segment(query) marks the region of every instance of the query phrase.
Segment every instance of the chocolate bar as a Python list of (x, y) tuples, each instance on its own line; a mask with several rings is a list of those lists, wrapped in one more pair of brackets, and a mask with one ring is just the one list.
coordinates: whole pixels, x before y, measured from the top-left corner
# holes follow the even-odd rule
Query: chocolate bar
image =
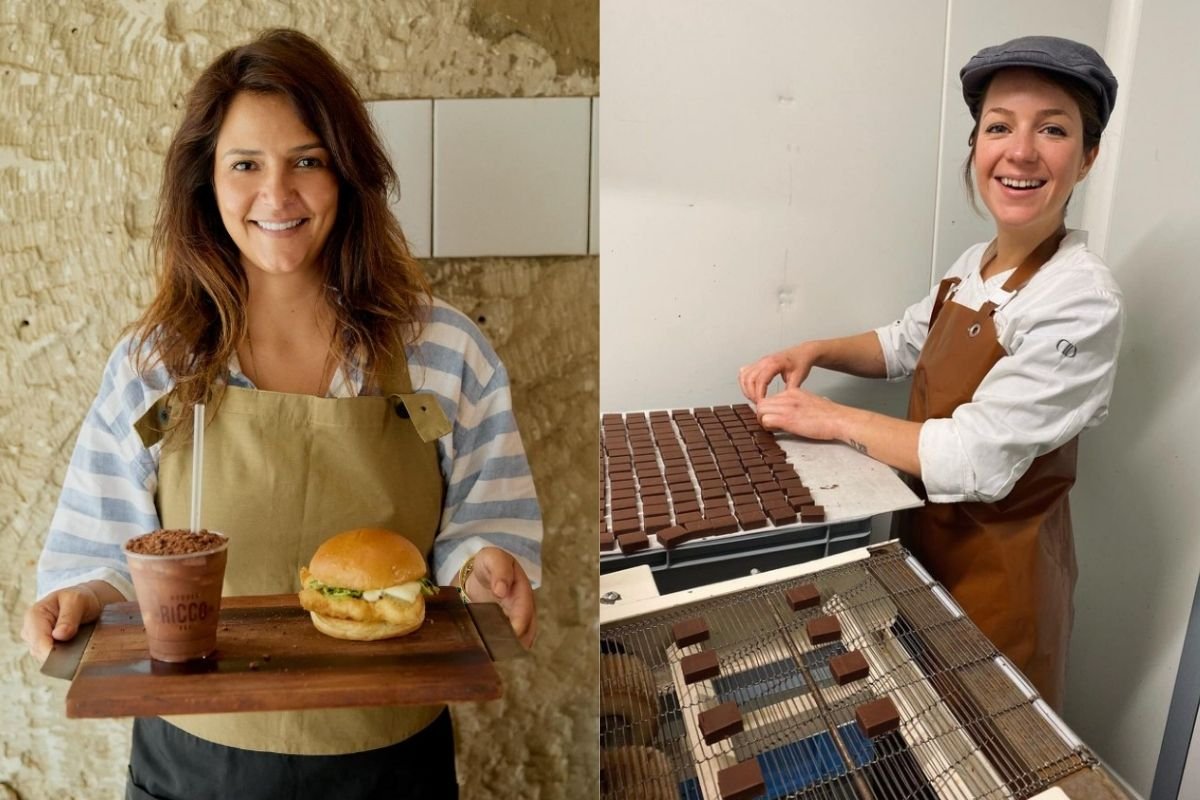
[(678, 647), (683, 648), (709, 639), (710, 631), (707, 623), (702, 617), (688, 619), (672, 625), (672, 635)]
[(840, 622), (836, 616), (821, 616), (808, 621), (806, 625), (806, 630), (810, 640), (814, 644), (823, 644), (840, 640), (842, 632)]
[(695, 534), (689, 532), (683, 527), (678, 525), (659, 530), (656, 534), (658, 542), (665, 548), (670, 549), (695, 537)]
[(765, 513), (776, 526), (795, 522), (797, 518), (797, 513), (789, 506), (784, 505), (780, 506), (768, 506), (764, 508)]
[(898, 728), (900, 721), (900, 715), (893, 701), (888, 696), (859, 706), (855, 710), (856, 721), (863, 734), (869, 738), (874, 738), (890, 732)]
[(862, 653), (854, 649), (829, 660), (829, 667), (836, 682), (841, 685), (867, 677), (869, 673), (869, 665)]
[(814, 505), (802, 507), (800, 511), (800, 518), (802, 522), (808, 522), (821, 521), (825, 519), (825, 512), (823, 506)]
[(785, 595), (788, 603), (792, 610), (796, 611), (820, 605), (821, 599), (819, 591), (815, 585), (811, 584), (806, 584), (787, 590)]
[(635, 531), (621, 534), (617, 536), (617, 542), (622, 552), (626, 554), (644, 549), (650, 545), (645, 531), (639, 529)]
[(711, 746), (719, 741), (744, 730), (743, 717), (735, 702), (730, 701), (698, 714), (699, 727), (705, 742)]
[(681, 660), (680, 665), (686, 685), (714, 677), (720, 674), (719, 662), (715, 651), (708, 650), (686, 656)]
[(718, 772), (718, 786), (722, 800), (747, 800), (762, 795), (765, 791), (765, 781), (760, 767), (756, 759), (752, 758), (732, 766), (723, 769)]

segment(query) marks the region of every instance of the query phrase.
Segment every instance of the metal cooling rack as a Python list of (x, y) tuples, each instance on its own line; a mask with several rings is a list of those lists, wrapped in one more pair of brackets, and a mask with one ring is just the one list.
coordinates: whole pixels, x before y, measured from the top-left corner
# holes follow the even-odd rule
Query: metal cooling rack
[[(1095, 757), (1058, 719), (996, 649), (901, 547), (891, 544), (872, 552), (869, 558), (797, 578), (601, 627), (602, 797), (719, 799), (717, 776), (721, 769), (754, 758), (764, 774), (767, 798), (949, 798), (1028, 798), (1068, 775), (1097, 763)], [(870, 740), (858, 730), (854, 714), (856, 706), (887, 695), (901, 712), (900, 729)], [(745, 730), (710, 746), (700, 737), (698, 714), (731, 699), (739, 704)], [(870, 666), (869, 677), (839, 687), (831, 678), (829, 658), (851, 649), (862, 651)], [(685, 686), (679, 659), (702, 650), (716, 650), (721, 676)], [(814, 647), (804, 631), (809, 618), (836, 613), (844, 631), (839, 643)], [(672, 624), (701, 616), (710, 628), (710, 640), (681, 649), (673, 643)], [(822, 606), (793, 613), (783, 595), (788, 588), (814, 583), (822, 596)], [(629, 686), (652, 686), (654, 710), (643, 691)]]

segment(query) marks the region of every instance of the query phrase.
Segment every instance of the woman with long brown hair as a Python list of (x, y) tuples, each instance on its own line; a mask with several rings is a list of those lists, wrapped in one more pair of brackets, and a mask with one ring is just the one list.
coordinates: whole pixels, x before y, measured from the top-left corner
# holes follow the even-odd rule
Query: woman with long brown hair
[[(294, 592), (297, 572), (324, 539), (344, 529), (373, 526), (402, 532), (427, 555), (437, 584), (460, 586), (470, 600), (499, 602), (526, 647), (536, 636), (533, 589), (540, 577), (541, 515), (511, 408), (507, 372), (482, 335), (462, 314), (433, 297), (386, 200), (397, 179), (351, 80), (318, 43), (295, 31), (275, 30), (220, 55), (197, 80), (167, 155), (152, 248), (162, 268), (157, 296), (110, 357), (98, 395), (83, 425), (39, 566), (39, 599), (26, 614), (22, 635), (39, 660), (110, 603), (134, 597), (121, 545), (141, 532), (188, 525), (192, 406), (207, 407), (204, 526), (230, 535), (225, 593), (242, 595)], [(456, 796), (453, 735), (445, 706), (186, 716), (135, 720), (127, 798)]]

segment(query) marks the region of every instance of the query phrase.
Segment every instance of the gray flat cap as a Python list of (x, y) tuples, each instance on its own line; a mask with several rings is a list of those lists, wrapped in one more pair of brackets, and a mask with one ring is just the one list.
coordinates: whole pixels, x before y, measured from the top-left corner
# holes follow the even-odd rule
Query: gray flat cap
[(960, 72), (963, 96), (973, 116), (977, 119), (988, 82), (995, 72), (1003, 68), (1024, 67), (1048, 71), (1074, 78), (1096, 95), (1102, 128), (1106, 126), (1114, 106), (1117, 92), (1117, 80), (1101, 56), (1090, 46), (1064, 38), (1048, 36), (1029, 36), (1015, 39), (1000, 45), (984, 48), (969, 60)]

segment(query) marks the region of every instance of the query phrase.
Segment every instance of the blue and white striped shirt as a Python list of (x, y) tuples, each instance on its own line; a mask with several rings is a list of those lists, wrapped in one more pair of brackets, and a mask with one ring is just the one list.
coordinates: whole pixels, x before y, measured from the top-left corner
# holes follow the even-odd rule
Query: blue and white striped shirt
[[(436, 298), (420, 337), (406, 351), (414, 391), (433, 392), (452, 424), (452, 432), (436, 441), (440, 467), (446, 487), (442, 518), (431, 556), (431, 568), (438, 584), (451, 585), (465, 560), (488, 544), (503, 549), (518, 559), (535, 587), (540, 583), (542, 522), (533, 482), (512, 409), (507, 371), (485, 337), (466, 316)], [(174, 384), (160, 364), (143, 377), (135, 369), (128, 337), (110, 355), (99, 392), (84, 421), (68, 469), (60, 498), (38, 566), (38, 598), (60, 588), (98, 579), (110, 583), (129, 599), (135, 597), (121, 545), (128, 539), (160, 527), (154, 500), (161, 442), (146, 449), (133, 426)], [(362, 375), (342, 371), (332, 380), (328, 397), (353, 397), (362, 393)], [(253, 388), (234, 356), (230, 365), (230, 385)]]

